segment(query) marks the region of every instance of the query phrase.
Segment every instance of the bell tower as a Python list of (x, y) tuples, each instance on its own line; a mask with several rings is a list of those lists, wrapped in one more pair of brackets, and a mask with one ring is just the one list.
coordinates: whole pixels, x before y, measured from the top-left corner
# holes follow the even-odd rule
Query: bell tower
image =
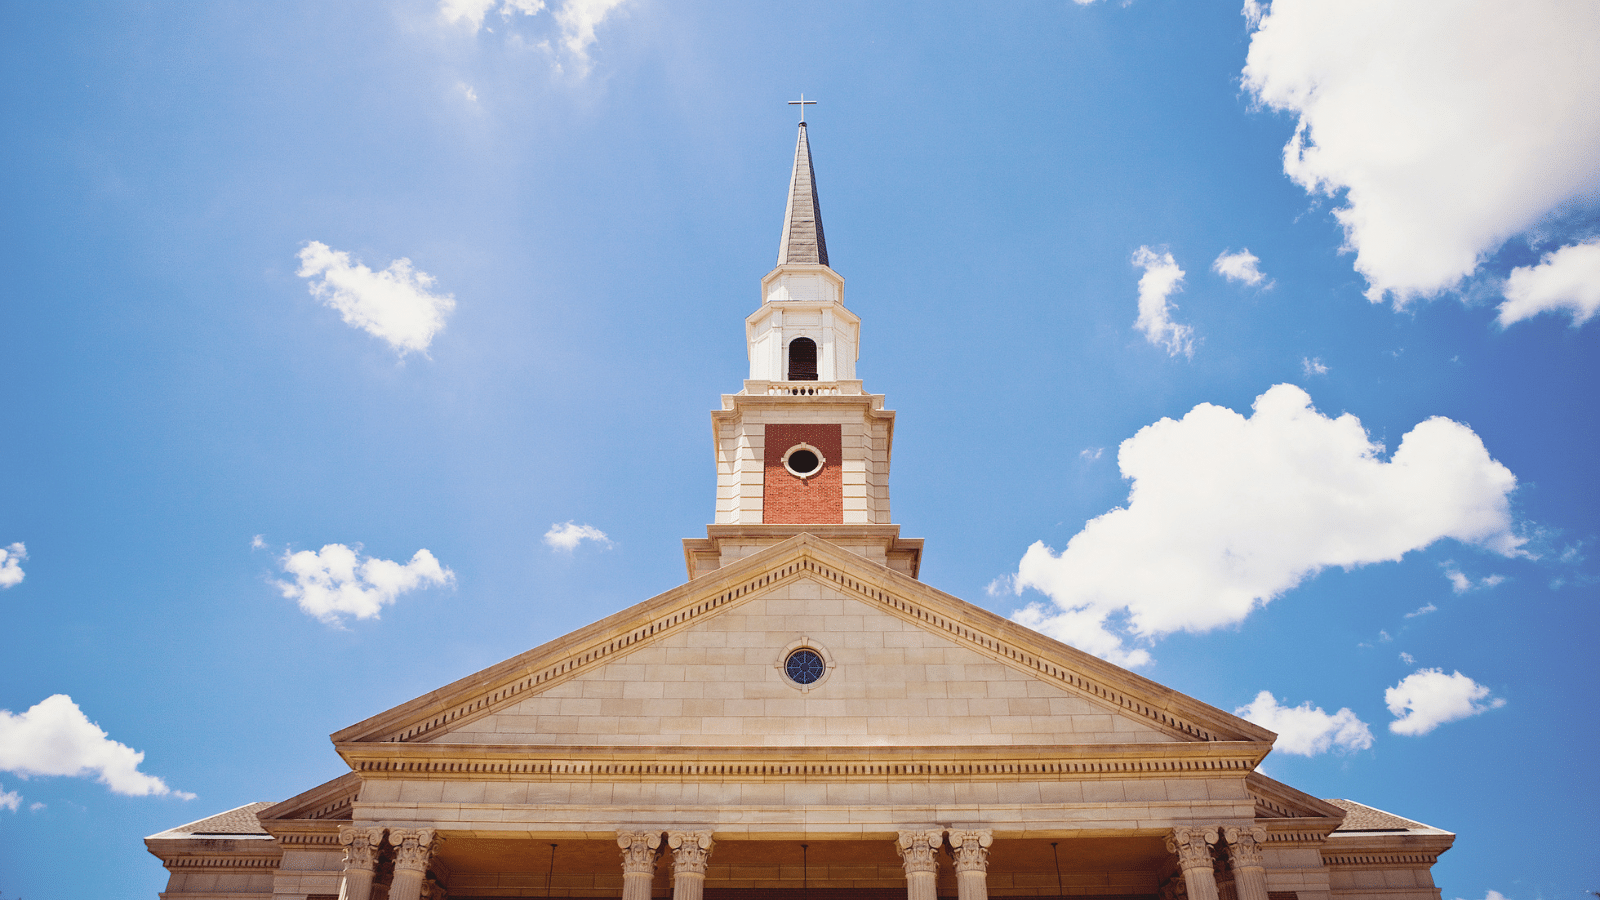
[(867, 394), (855, 374), (861, 319), (843, 305), (844, 280), (829, 264), (806, 124), (801, 120), (776, 267), (761, 280), (761, 306), (745, 319), (750, 374), (739, 393), (722, 395), (722, 408), (711, 413), (718, 479), (715, 518), (706, 538), (684, 540), (690, 579), (801, 533), (810, 533), (915, 578), (920, 566), (922, 541), (898, 538), (899, 527), (890, 523), (889, 474), (895, 412), (884, 408), (884, 395)]

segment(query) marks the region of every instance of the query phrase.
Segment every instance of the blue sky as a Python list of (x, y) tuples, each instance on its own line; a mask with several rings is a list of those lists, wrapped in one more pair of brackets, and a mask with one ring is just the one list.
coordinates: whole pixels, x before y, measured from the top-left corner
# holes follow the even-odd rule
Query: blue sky
[(742, 325), (776, 250), (794, 138), (793, 99), (804, 91), (831, 259), (864, 326), (858, 374), (897, 411), (893, 518), (926, 544), (922, 580), (1281, 731), (1268, 773), (1319, 796), (1353, 798), (1460, 834), (1434, 871), (1446, 898), (1568, 899), (1597, 888), (1595, 718), (1600, 330), (1600, 10), (1581, 0), (1492, 5), (1419, 0), (1396, 12), (1369, 0), (1053, 2), (856, 4), (390, 0), (346, 3), (0, 5), (4, 109), (0, 315), (0, 606), (9, 651), (0, 668), (0, 897), (152, 896), (166, 881), (143, 836), (251, 801), (281, 799), (341, 773), (328, 733), (681, 583), (681, 539), (704, 533), (715, 495), (707, 412), (746, 375)]

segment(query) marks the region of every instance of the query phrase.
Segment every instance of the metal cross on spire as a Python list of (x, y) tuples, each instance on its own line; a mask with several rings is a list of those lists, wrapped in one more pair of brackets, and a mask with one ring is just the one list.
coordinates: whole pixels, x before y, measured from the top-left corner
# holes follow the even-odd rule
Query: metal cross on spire
[(804, 113), (804, 107), (807, 105), (814, 105), (818, 102), (814, 100), (809, 101), (804, 99), (804, 94), (802, 93), (799, 100), (795, 101), (788, 101), (788, 105), (796, 105), (800, 106), (800, 124), (805, 124)]

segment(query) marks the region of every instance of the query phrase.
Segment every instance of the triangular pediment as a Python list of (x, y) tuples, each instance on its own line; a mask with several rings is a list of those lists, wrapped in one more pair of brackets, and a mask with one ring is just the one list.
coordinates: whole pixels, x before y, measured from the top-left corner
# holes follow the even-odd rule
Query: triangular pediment
[[(409, 743), (493, 746), (864, 747), (927, 746), (1017, 747), (1271, 741), (1272, 733), (805, 533), (334, 735), (335, 744)], [(810, 689), (797, 688), (780, 670), (785, 653), (802, 644), (816, 648), (828, 660), (828, 675)]]

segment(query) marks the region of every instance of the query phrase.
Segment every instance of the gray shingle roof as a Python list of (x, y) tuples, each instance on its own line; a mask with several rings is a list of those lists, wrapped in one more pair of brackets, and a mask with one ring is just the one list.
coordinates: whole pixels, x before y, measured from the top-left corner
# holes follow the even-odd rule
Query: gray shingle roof
[(1327, 802), (1345, 810), (1347, 814), (1343, 822), (1336, 831), (1343, 832), (1404, 831), (1416, 829), (1429, 830), (1430, 826), (1400, 817), (1354, 801), (1342, 799), (1327, 799)]
[(269, 802), (255, 802), (172, 829), (167, 834), (220, 835), (268, 834), (257, 817), (257, 813), (273, 804)]

